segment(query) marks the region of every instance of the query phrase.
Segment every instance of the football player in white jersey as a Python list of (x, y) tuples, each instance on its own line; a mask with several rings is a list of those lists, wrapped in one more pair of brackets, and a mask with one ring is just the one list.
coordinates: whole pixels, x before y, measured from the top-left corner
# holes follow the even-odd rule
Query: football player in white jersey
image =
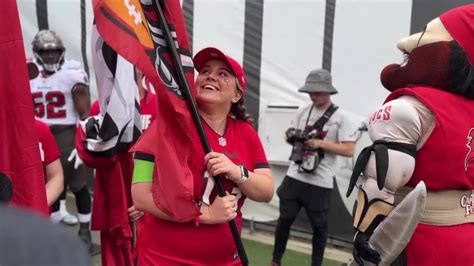
[[(55, 138), (61, 153), (61, 162), (64, 170), (65, 190), (69, 187), (75, 196), (80, 226), (79, 233), (80, 238), (85, 241), (87, 245), (91, 246), (91, 236), (89, 228), (91, 212), (91, 199), (83, 169), (80, 159), (75, 149), (75, 128), (78, 121), (88, 116), (90, 105), (90, 98), (88, 86), (88, 77), (78, 61), (65, 59), (65, 47), (59, 35), (51, 30), (41, 30), (35, 36), (32, 42), (32, 48), (35, 59), (29, 63), (30, 77), (30, 85), (35, 107), (35, 116), (40, 120), (48, 124)], [(51, 217), (54, 222), (64, 221), (74, 224), (77, 220), (65, 220), (67, 212), (65, 208), (65, 192), (63, 192), (63, 203), (59, 200), (53, 204)], [(30, 71), (36, 67), (38, 71)]]

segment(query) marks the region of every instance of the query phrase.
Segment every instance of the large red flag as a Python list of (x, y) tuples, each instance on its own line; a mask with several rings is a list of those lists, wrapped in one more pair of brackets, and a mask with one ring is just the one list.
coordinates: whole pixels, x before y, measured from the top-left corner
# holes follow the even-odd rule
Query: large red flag
[[(113, 0), (94, 0), (94, 10), (97, 28), (104, 40), (118, 53), (141, 70), (151, 82), (157, 92), (158, 112), (156, 123), (149, 128), (134, 149), (154, 154), (156, 166), (156, 177), (153, 182), (153, 192), (154, 200), (159, 208), (176, 219), (183, 221), (198, 217), (199, 213), (193, 198), (193, 177), (187, 163), (192, 155), (193, 146), (198, 145), (192, 141), (198, 139), (196, 130), (181, 90), (176, 81), (175, 67), (173, 63), (159, 22), (155, 10), (154, 3), (140, 5), (139, 0), (131, 0), (126, 4)], [(179, 0), (158, 1), (163, 3), (163, 12), (180, 55), (181, 63), (194, 96), (194, 72), (190, 47)]]
[(23, 45), (22, 36), (16, 1), (12, 0), (2, 0), (2, 14), (0, 18), (0, 123), (0, 171), (10, 177), (13, 185), (13, 192), (12, 203), (22, 207), (30, 208), (44, 214), (48, 214), (45, 187), (45, 180), (39, 150), (38, 138), (35, 126), (32, 99), (29, 86), (25, 55)]

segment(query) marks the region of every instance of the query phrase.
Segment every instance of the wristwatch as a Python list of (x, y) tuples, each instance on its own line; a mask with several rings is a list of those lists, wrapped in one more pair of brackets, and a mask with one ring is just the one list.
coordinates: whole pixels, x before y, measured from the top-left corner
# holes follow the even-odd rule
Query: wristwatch
[(246, 167), (242, 165), (238, 165), (240, 169), (241, 172), (241, 176), (239, 180), (235, 181), (233, 181), (237, 184), (241, 184), (247, 182), (249, 178), (249, 174), (247, 169)]

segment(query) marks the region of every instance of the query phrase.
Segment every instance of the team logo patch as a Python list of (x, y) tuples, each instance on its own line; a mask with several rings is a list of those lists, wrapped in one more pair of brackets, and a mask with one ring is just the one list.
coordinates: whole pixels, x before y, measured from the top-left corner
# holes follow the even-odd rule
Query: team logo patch
[(182, 92), (178, 85), (175, 78), (173, 74), (170, 70), (171, 69), (170, 64), (166, 61), (164, 60), (166, 51), (164, 49), (160, 49), (163, 47), (159, 47), (156, 49), (155, 68), (158, 73), (158, 75), (165, 86), (176, 95), (181, 98), (184, 97)]
[(474, 132), (474, 128), (471, 128), (467, 136), (467, 141), (466, 146), (468, 149), (465, 159), (464, 166), (466, 173), (468, 169), (468, 165), (471, 160), (474, 159), (474, 154), (472, 150), (472, 143)]
[(463, 195), (460, 199), (460, 204), (465, 210), (465, 217), (474, 214), (474, 193), (473, 195), (472, 191), (470, 195)]
[(227, 142), (225, 138), (221, 136), (222, 137), (219, 137), (218, 141), (220, 146), (221, 146), (225, 147), (227, 144)]

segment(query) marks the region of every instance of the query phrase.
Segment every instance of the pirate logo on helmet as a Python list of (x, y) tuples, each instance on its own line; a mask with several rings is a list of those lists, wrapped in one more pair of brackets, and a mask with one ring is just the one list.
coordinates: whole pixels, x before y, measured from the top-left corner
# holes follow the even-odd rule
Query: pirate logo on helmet
[(55, 72), (59, 70), (64, 61), (65, 50), (66, 50), (60, 37), (57, 33), (51, 30), (40, 30), (35, 36), (32, 42), (33, 50), (34, 55), (38, 63), (43, 66), (44, 69), (49, 72)]

